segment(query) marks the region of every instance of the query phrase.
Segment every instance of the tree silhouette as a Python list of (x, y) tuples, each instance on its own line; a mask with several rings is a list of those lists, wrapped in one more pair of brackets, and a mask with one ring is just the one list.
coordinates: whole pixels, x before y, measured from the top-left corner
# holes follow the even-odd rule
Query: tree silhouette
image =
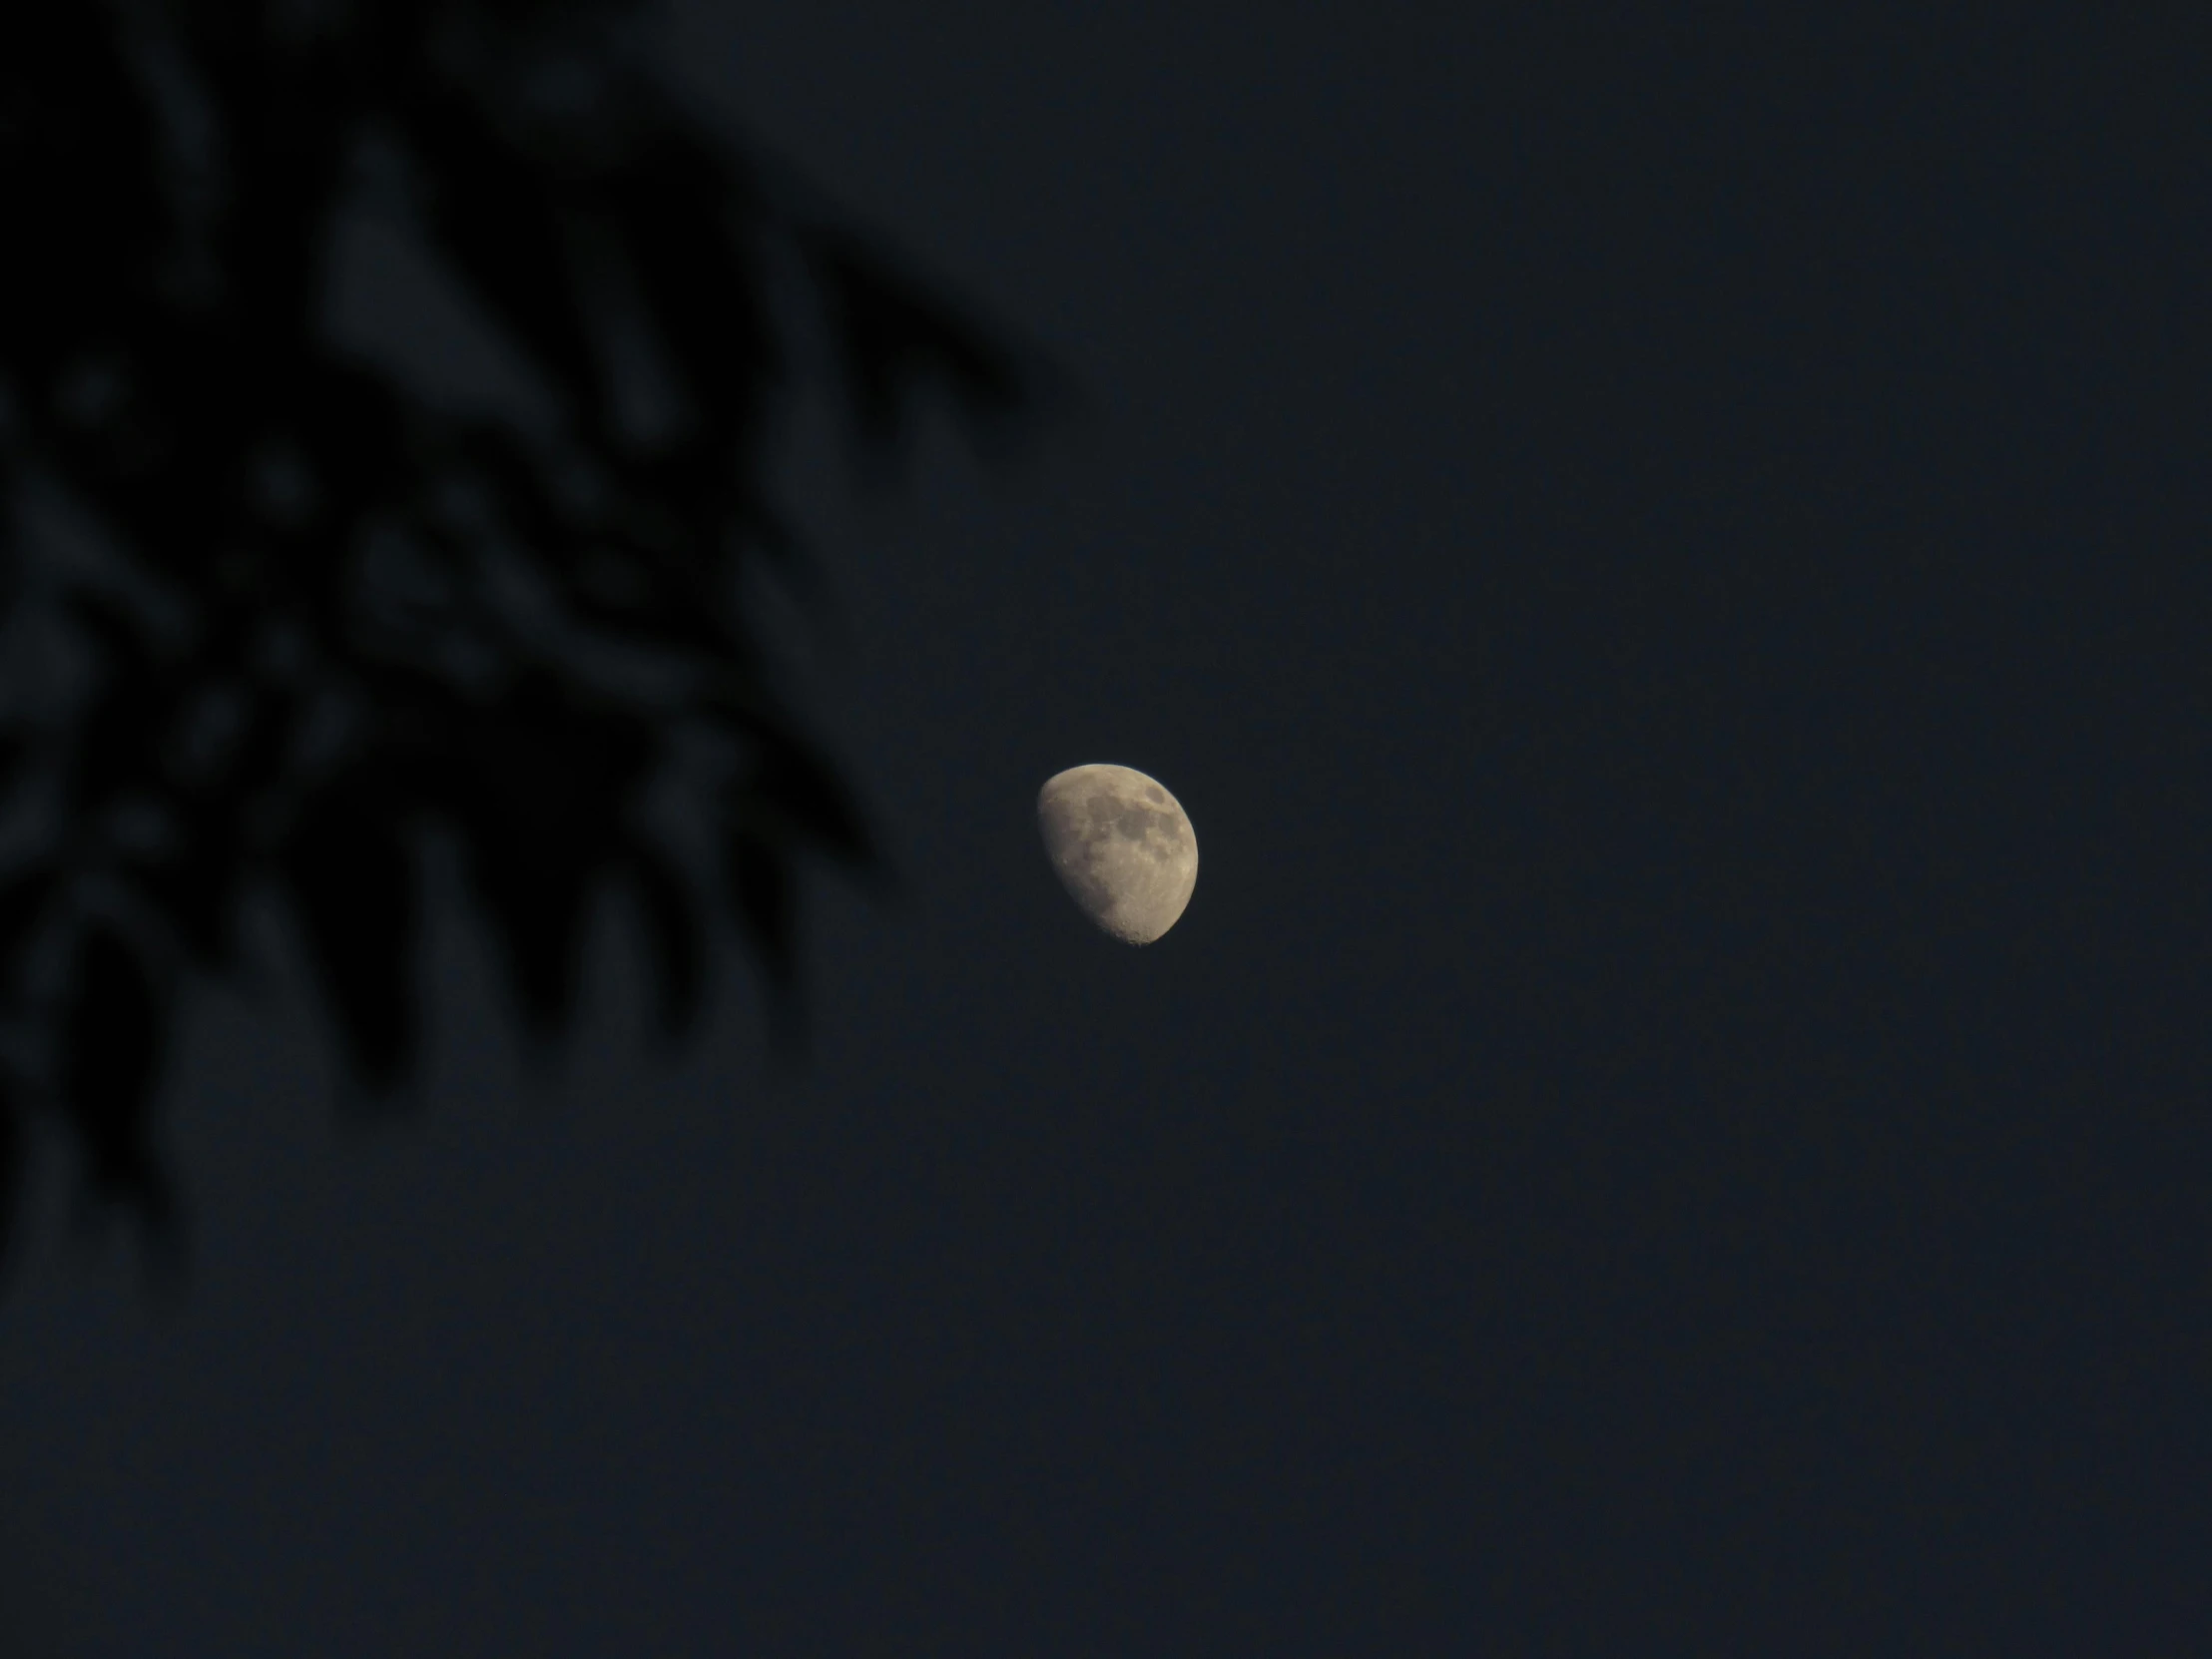
[[(588, 904), (603, 883), (626, 883), (657, 963), (667, 1028), (681, 1034), (700, 1008), (709, 920), (726, 910), (791, 1017), (797, 861), (816, 854), (864, 871), (877, 857), (848, 792), (776, 689), (736, 582), (749, 562), (801, 557), (767, 482), (769, 419), (792, 393), (801, 350), (773, 282), (783, 269), (814, 303), (862, 437), (895, 445), (911, 387), (933, 378), (982, 421), (1026, 408), (1036, 383), (1026, 365), (779, 172), (707, 131), (642, 65), (635, 5), (609, 0), (120, 0), (7, 8), (0, 37), (0, 607), (9, 673), (0, 758), (0, 1228), (15, 1225), (36, 1120), (63, 1124), (81, 1153), (89, 1209), (130, 1213), (154, 1240), (173, 1236), (178, 1206), (153, 1136), (153, 1098), (183, 984), (240, 965), (242, 905), (271, 891), (296, 924), (355, 1072), (382, 1095), (415, 1061), (420, 833), (447, 830), (533, 1030), (552, 1035), (570, 1018)], [(544, 388), (545, 422), (452, 409), (336, 340), (325, 320), (340, 216), (378, 191), (530, 365)], [(691, 857), (649, 809), (673, 786), (714, 858)], [(628, 390), (646, 375), (663, 413), (641, 419)]]

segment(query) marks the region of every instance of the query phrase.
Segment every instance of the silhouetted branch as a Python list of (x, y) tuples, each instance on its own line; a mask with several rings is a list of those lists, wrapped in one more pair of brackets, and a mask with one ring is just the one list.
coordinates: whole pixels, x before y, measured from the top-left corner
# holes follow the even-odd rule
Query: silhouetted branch
[[(636, 899), (673, 1034), (688, 1029), (703, 1001), (704, 919), (718, 902), (766, 968), (773, 999), (795, 1015), (798, 862), (813, 854), (863, 872), (878, 856), (853, 799), (778, 694), (746, 631), (737, 577), (747, 559), (794, 548), (765, 479), (767, 421), (790, 390), (798, 353), (771, 297), (779, 249), (814, 287), (856, 422), (877, 445), (897, 440), (911, 387), (934, 380), (985, 421), (1025, 409), (1036, 386), (1018, 356), (872, 246), (718, 143), (646, 74), (617, 0), (381, 0), (375, 5), (144, 0), (10, 9), (0, 28), (0, 192), (11, 254), (0, 265), (0, 476), (11, 699), (0, 719), (0, 782), (16, 852), (0, 874), (0, 993), (17, 1064), (0, 1099), (0, 1206), (22, 1191), (26, 1113), (48, 1112), (73, 1131), (94, 1193), (156, 1226), (172, 1215), (151, 1113), (180, 973), (236, 966), (241, 905), (274, 890), (293, 917), (356, 1073), (386, 1091), (416, 1062), (420, 830), (449, 830), (532, 1031), (551, 1036), (572, 1019), (591, 895), (616, 880)], [(443, 407), (333, 338), (325, 322), (340, 218), (367, 193), (394, 210), (530, 365), (548, 405), (542, 424)], [(719, 871), (693, 869), (656, 829), (647, 802), (675, 779), (721, 852)], [(52, 532), (55, 511), (83, 520), (76, 539)]]

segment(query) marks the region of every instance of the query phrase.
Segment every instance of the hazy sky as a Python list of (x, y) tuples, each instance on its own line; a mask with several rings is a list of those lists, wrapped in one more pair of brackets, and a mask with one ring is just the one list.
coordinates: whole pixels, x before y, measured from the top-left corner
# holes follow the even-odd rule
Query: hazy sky
[[(855, 503), (820, 429), (795, 434), (792, 483), (842, 597), (842, 635), (806, 672), (906, 878), (892, 909), (824, 887), (811, 944), (819, 1055), (798, 1079), (771, 1076), (742, 973), (711, 1038), (678, 1064), (650, 1061), (613, 911), (593, 1024), (564, 1071), (526, 1067), (471, 946), (440, 941), (437, 1059), (415, 1123), (341, 1134), (328, 1058), (290, 983), (206, 1004), (170, 1101), (201, 1253), (189, 1298), (160, 1314), (122, 1262), (44, 1250), (0, 1309), (0, 1599), (108, 1654), (2172, 1654), (2212, 1623), (2212, 1428), (2203, 1339), (2212, 1266), (2207, 482), (2211, 150), (2184, 40), (1838, 8), (1830, 21), (1541, 5), (1513, 24), (1434, 4), (685, 4), (675, 8), (686, 81), (1075, 375), (1088, 411), (1004, 472), (933, 430), (902, 497)], [(1030, 813), (1047, 775), (1092, 760), (1143, 768), (1177, 793), (1206, 851), (1195, 899), (1168, 938), (1140, 952), (1099, 937), (1054, 884)], [(450, 320), (387, 271), (359, 314), (433, 340)]]

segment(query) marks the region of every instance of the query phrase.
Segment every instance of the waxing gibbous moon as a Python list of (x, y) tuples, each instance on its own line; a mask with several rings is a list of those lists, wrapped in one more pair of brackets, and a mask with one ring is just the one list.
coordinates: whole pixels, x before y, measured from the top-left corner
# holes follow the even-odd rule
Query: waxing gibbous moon
[(1139, 771), (1116, 765), (1090, 764), (1063, 771), (1045, 782), (1037, 799), (1038, 820), (1049, 861), (1076, 905), (1104, 931), (1130, 944), (1145, 945), (1164, 935), (1183, 913), (1195, 886), (1199, 860), (1195, 832), (1179, 803), (1161, 784)]

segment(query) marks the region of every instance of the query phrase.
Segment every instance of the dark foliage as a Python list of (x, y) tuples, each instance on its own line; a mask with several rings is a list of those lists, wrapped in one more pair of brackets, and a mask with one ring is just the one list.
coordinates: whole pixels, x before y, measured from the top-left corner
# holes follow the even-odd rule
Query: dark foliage
[[(865, 871), (876, 857), (854, 802), (775, 690), (745, 627), (735, 578), (747, 559), (795, 557), (766, 483), (766, 437), (798, 350), (771, 294), (776, 270), (816, 300), (862, 437), (894, 444), (911, 387), (933, 379), (978, 417), (1017, 412), (1031, 381), (1016, 359), (771, 169), (710, 135), (639, 67), (629, 6), (606, 0), (123, 0), (6, 8), (0, 31), (0, 592), (12, 686), (0, 725), (0, 808), (13, 828), (0, 877), (0, 1229), (10, 1224), (36, 1114), (68, 1126), (94, 1196), (161, 1228), (172, 1215), (151, 1110), (175, 997), (189, 976), (237, 966), (242, 905), (263, 891), (285, 903), (358, 1075), (383, 1094), (415, 1059), (420, 836), (450, 834), (533, 1032), (554, 1035), (571, 1017), (591, 896), (610, 880), (630, 891), (657, 966), (667, 1031), (681, 1035), (702, 1007), (709, 916), (725, 905), (789, 1013), (798, 960), (797, 863), (811, 853)], [(543, 427), (435, 404), (331, 337), (326, 310), (340, 218), (380, 181), (425, 246), (536, 370), (552, 415)], [(646, 808), (673, 785), (720, 855), (695, 869)], [(97, 557), (57, 557), (32, 500), (64, 504)], [(652, 376), (668, 416), (630, 418), (622, 387)], [(57, 639), (78, 672), (39, 682), (28, 670)]]

